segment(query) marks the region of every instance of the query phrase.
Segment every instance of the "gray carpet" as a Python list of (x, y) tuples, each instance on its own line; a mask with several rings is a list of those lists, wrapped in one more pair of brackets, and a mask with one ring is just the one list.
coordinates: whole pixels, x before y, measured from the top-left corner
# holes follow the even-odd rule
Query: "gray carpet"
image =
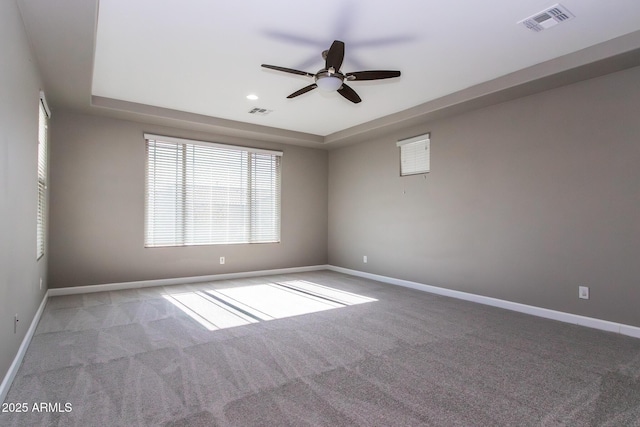
[[(0, 413), (1, 426), (426, 426), (640, 426), (640, 340), (325, 271), (191, 285), (57, 297), (51, 298), (5, 402), (28, 403), (28, 413)], [(166, 298), (164, 294), (241, 288), (245, 286), (287, 282), (299, 279), (378, 300), (329, 310), (210, 331)], [(33, 413), (32, 406), (51, 402), (49, 409)], [(242, 316), (251, 319), (260, 317), (245, 307)], [(65, 413), (65, 404), (70, 403), (71, 411)], [(311, 297), (313, 305), (323, 298)]]

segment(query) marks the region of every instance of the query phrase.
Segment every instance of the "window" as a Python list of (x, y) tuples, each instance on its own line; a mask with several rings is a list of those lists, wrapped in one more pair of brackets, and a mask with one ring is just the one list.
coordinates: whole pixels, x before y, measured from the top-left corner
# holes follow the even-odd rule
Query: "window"
[(400, 175), (403, 176), (426, 173), (430, 171), (430, 134), (426, 134), (398, 141), (397, 145), (400, 149)]
[(39, 111), (38, 148), (38, 159), (37, 163), (38, 181), (38, 195), (37, 218), (37, 259), (39, 259), (44, 255), (45, 251), (46, 221), (46, 205), (47, 199), (46, 195), (47, 189), (47, 147), (48, 121), (50, 114), (43, 92), (40, 92)]
[(218, 144), (145, 134), (146, 146), (146, 170), (145, 247), (251, 243), (268, 243), (280, 241), (280, 208), (281, 152)]

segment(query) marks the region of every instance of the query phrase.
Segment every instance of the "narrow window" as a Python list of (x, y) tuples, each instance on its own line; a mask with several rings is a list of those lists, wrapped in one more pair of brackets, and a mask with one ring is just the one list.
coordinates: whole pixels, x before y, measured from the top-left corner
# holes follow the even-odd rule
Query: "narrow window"
[(47, 212), (47, 184), (48, 130), (48, 121), (50, 114), (43, 92), (40, 91), (39, 110), (38, 147), (37, 176), (38, 176), (38, 195), (37, 218), (37, 259), (39, 259), (44, 255), (45, 251), (46, 221)]
[(174, 138), (145, 134), (146, 156), (145, 247), (252, 243), (271, 243), (280, 241), (280, 210), (281, 152)]

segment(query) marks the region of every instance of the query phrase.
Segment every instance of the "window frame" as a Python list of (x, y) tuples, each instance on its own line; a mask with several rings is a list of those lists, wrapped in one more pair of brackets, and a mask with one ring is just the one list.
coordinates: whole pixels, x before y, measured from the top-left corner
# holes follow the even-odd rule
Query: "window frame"
[[(420, 135), (400, 140), (396, 144), (400, 152), (399, 161), (400, 177), (425, 174), (430, 172), (430, 132)], [(405, 172), (404, 169), (405, 165), (413, 168)], [(420, 149), (426, 151), (424, 155), (419, 155)]]
[(46, 101), (44, 92), (40, 90), (38, 105), (38, 121), (37, 156), (37, 190), (38, 196), (36, 220), (36, 259), (39, 260), (45, 255), (46, 251), (47, 220), (48, 184), (48, 123), (51, 117), (51, 112)]
[[(271, 150), (144, 133), (145, 154), (144, 248), (276, 243), (281, 242), (281, 197), (282, 151)], [(223, 200), (217, 192), (221, 189), (233, 192), (233, 201)], [(217, 208), (222, 208), (223, 225), (215, 220)], [(221, 185), (216, 186), (212, 182), (220, 177), (225, 174)], [(230, 212), (240, 206), (241, 211), (238, 216)], [(202, 179), (207, 173), (212, 181), (204, 183)], [(168, 220), (165, 230), (158, 222)], [(203, 197), (198, 191), (208, 192), (209, 196)], [(260, 227), (254, 227), (261, 222), (266, 225)], [(206, 203), (199, 208), (197, 203)], [(171, 180), (168, 187), (166, 179)]]

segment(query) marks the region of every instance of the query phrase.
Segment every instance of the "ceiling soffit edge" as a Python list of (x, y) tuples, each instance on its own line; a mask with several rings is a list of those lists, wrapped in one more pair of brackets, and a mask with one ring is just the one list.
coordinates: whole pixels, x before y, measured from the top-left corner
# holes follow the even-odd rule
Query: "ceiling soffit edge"
[(174, 126), (178, 123), (186, 123), (219, 134), (281, 143), (330, 149), (359, 142), (396, 131), (402, 128), (507, 101), (622, 70), (640, 65), (640, 30), (579, 51), (502, 76), (402, 111), (325, 136), (236, 121), (148, 105), (97, 96), (91, 96), (91, 109), (100, 109), (99, 114), (145, 122)]
[(543, 63), (532, 66), (433, 100), (400, 112), (390, 115), (328, 135), (324, 139), (324, 144), (333, 147), (348, 145), (386, 134), (402, 128), (488, 106), (549, 90), (634, 67), (640, 66), (640, 31), (638, 31)]
[[(118, 118), (167, 126), (182, 127), (210, 132), (229, 136), (296, 145), (315, 147), (321, 147), (324, 142), (324, 137), (317, 135), (224, 119), (193, 113), (159, 107), (115, 99), (96, 96), (91, 96), (91, 109), (93, 113)], [(183, 124), (188, 122), (189, 126), (179, 126)]]

